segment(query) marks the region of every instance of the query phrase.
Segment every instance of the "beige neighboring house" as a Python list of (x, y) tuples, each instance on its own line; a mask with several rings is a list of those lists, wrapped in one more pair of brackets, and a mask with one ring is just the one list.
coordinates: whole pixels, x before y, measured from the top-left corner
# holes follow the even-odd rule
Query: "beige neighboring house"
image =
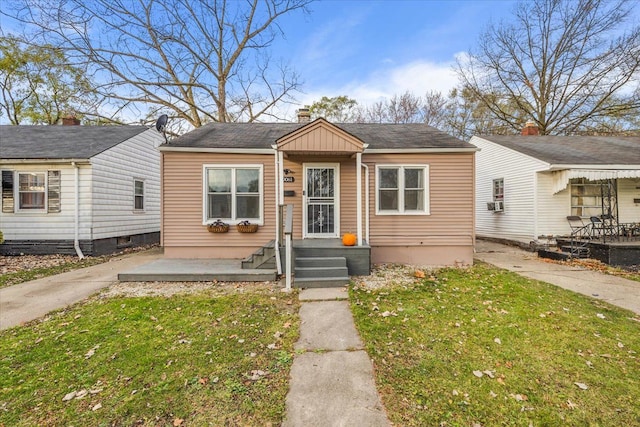
[[(348, 232), (357, 235), (356, 247), (367, 248), (370, 255), (365, 269), (349, 265), (349, 274), (368, 274), (370, 263), (409, 263), (421, 265), (472, 264), (474, 248), (474, 159), (477, 148), (424, 124), (336, 124), (323, 119), (309, 121), (308, 111), (300, 110), (299, 123), (211, 123), (160, 146), (162, 161), (162, 245), (168, 258), (244, 258), (271, 241), (283, 242), (279, 230), (282, 219), (279, 206), (293, 204), (293, 240), (299, 244), (309, 245), (340, 241), (343, 234)], [(228, 233), (209, 233), (207, 225), (219, 220), (230, 225)], [(237, 233), (235, 225), (242, 221), (259, 225), (256, 233)]]

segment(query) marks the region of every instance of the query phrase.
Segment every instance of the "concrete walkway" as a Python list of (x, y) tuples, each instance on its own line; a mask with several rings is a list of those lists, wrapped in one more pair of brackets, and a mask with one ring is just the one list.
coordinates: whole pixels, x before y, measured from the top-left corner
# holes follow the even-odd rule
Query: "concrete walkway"
[(584, 268), (568, 266), (544, 261), (538, 258), (536, 253), (526, 251), (516, 247), (477, 239), (475, 258), (501, 268), (516, 272), (523, 276), (553, 284), (560, 287), (595, 298), (640, 314), (640, 282), (630, 280), (589, 270)]
[(117, 281), (117, 274), (122, 271), (163, 257), (161, 249), (156, 248), (147, 251), (130, 254), (115, 258), (105, 263), (15, 285), (0, 289), (0, 330), (12, 327), (41, 317), (53, 310), (60, 309), (82, 300)]
[(300, 312), (301, 322), (300, 339), (295, 345), (297, 351), (291, 371), (290, 389), (286, 399), (286, 418), (282, 427), (310, 427), (351, 426), (386, 427), (390, 425), (375, 386), (372, 363), (367, 354), (363, 349), (363, 344), (356, 330), (347, 298), (346, 288), (304, 289), (300, 294), (301, 307)]

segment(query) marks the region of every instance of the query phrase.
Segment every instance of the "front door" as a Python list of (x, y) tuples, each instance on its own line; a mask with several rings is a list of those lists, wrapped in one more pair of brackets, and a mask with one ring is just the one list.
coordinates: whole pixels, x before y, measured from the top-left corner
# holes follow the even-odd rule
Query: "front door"
[(303, 194), (304, 218), (304, 238), (335, 238), (339, 236), (339, 164), (332, 164), (323, 163), (319, 164), (304, 164), (304, 190)]

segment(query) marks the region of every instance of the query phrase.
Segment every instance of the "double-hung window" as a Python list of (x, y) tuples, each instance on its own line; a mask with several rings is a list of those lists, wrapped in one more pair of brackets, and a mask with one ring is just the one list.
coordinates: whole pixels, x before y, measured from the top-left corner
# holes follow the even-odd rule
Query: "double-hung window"
[(204, 188), (205, 192), (204, 209), (204, 222), (209, 223), (218, 219), (231, 223), (235, 223), (246, 220), (260, 224), (262, 223), (263, 189), (262, 179), (263, 174), (262, 165), (205, 165), (204, 172)]
[(17, 171), (3, 170), (1, 174), (2, 186), (2, 213), (51, 213), (60, 212), (60, 190), (61, 186), (60, 171)]
[(429, 214), (429, 169), (428, 165), (379, 165), (376, 169), (377, 207), (376, 212), (381, 215), (390, 214)]
[(46, 192), (46, 172), (30, 172), (28, 173), (18, 172), (18, 210), (38, 210), (43, 211), (45, 210)]
[(134, 211), (144, 211), (144, 180), (134, 179)]

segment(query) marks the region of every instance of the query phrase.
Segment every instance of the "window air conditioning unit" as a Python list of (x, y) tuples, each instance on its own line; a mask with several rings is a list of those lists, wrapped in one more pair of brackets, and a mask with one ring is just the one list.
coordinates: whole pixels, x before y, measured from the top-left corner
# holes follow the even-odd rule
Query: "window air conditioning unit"
[(487, 210), (491, 211), (495, 211), (495, 203), (493, 202), (487, 202)]
[(504, 202), (502, 201), (496, 201), (495, 203), (495, 207), (494, 211), (496, 212), (500, 212), (504, 211)]

